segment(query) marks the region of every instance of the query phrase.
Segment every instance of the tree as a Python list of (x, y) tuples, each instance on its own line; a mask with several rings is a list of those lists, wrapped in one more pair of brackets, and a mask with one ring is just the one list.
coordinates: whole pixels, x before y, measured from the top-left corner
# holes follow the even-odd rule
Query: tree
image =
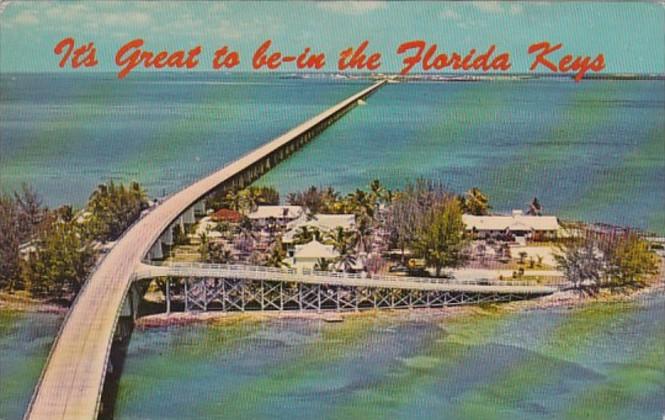
[(479, 190), (476, 186), (467, 191), (461, 201), (462, 201), (463, 211), (468, 214), (475, 215), (479, 216), (488, 214), (490, 208), (489, 201), (486, 195)]
[(617, 240), (612, 246), (608, 247), (607, 255), (608, 275), (608, 286), (613, 289), (637, 288), (644, 285), (644, 281), (650, 276), (655, 275), (658, 271), (658, 264), (656, 255), (650, 250), (648, 242), (641, 238), (637, 233), (631, 232)]
[(24, 184), (19, 192), (15, 192), (11, 195), (7, 194), (0, 194), (0, 289), (19, 289), (24, 287), (20, 270), (21, 259), (19, 250), (22, 245), (31, 246), (31, 241), (52, 219), (47, 208), (42, 205), (42, 200), (32, 188)]
[(367, 218), (359, 218), (357, 223), (355, 225), (353, 232), (355, 236), (358, 252), (371, 252), (371, 241), (372, 229)]
[(357, 258), (353, 251), (358, 239), (354, 232), (350, 231), (346, 231), (343, 227), (339, 226), (333, 231), (328, 233), (326, 237), (326, 243), (330, 244), (339, 254), (337, 265), (339, 267), (345, 272), (352, 270), (356, 264)]
[(413, 246), (414, 250), (424, 259), (427, 265), (435, 268), (436, 276), (440, 276), (443, 267), (456, 267), (461, 265), (466, 261), (467, 257), (464, 250), (468, 242), (464, 235), (464, 224), (462, 220), (462, 211), (458, 198), (448, 198), (431, 209), (426, 216), (424, 221), (419, 227)]
[(233, 262), (233, 256), (232, 252), (229, 248), (218, 242), (210, 242), (208, 248), (208, 262), (212, 263), (221, 264), (229, 264)]
[(537, 198), (538, 197), (534, 197), (534, 198), (530, 204), (528, 209), (527, 211), (527, 215), (537, 216), (541, 216), (543, 213), (543, 209), (541, 204)]
[(19, 253), (19, 249), (21, 242), (21, 237), (18, 222), (18, 210), (12, 197), (4, 194), (0, 196), (0, 232), (2, 232), (2, 237), (0, 240), (0, 289), (14, 289), (18, 285), (20, 270), (19, 264), (20, 260)]
[(278, 238), (272, 246), (270, 252), (266, 261), (266, 265), (270, 267), (282, 268), (283, 267), (289, 267), (290, 265), (285, 261), (286, 255), (282, 244), (281, 239)]
[(255, 244), (258, 239), (256, 234), (254, 231), (254, 227), (252, 221), (248, 217), (244, 217), (239, 224), (238, 229), (239, 230), (237, 238), (237, 242), (240, 249), (247, 253), (251, 253), (254, 249)]
[(581, 292), (585, 292), (589, 294), (594, 294), (598, 291), (602, 279), (605, 275), (605, 261), (604, 256), (597, 243), (592, 238), (585, 238), (572, 241), (567, 244), (563, 244), (559, 246), (559, 252), (555, 253), (554, 256), (558, 268), (563, 272), (565, 277), (572, 285), (576, 289)]
[(321, 239), (321, 234), (319, 230), (315, 228), (311, 228), (305, 225), (298, 228), (293, 237), (293, 242), (298, 245), (305, 244), (310, 242), (314, 239), (319, 240)]
[(199, 235), (199, 245), (198, 249), (201, 261), (206, 262), (210, 262), (210, 243), (209, 238), (207, 232), (201, 232)]
[(102, 241), (111, 241), (117, 239), (133, 222), (139, 218), (141, 213), (148, 205), (146, 194), (137, 182), (133, 182), (127, 187), (123, 184), (116, 184), (113, 180), (107, 183), (99, 185), (97, 189), (92, 193), (87, 203), (86, 210), (89, 216), (86, 222), (89, 236), (94, 239)]
[(402, 260), (403, 264), (405, 248), (412, 245), (415, 241), (418, 234), (429, 221), (431, 209), (443, 202), (450, 199), (451, 195), (441, 183), (422, 179), (418, 179), (415, 184), (408, 184), (403, 191), (398, 192), (393, 198), (387, 212), (385, 223), (392, 243), (402, 251)]
[(330, 271), (330, 270), (332, 266), (331, 261), (325, 258), (319, 258), (313, 268), (318, 271)]
[(19, 234), (21, 241), (25, 241), (34, 235), (38, 226), (43, 222), (48, 212), (47, 208), (43, 206), (41, 198), (32, 187), (26, 184), (22, 184), (20, 193), (14, 191), (14, 199), (17, 209), (17, 219)]
[(40, 297), (51, 297), (62, 298), (75, 296), (80, 290), (88, 274), (94, 266), (96, 258), (96, 252), (82, 234), (82, 227), (74, 221), (70, 222), (57, 220), (41, 233), (36, 240), (36, 249), (29, 253), (27, 260), (23, 263), (22, 275), (27, 286), (33, 295)]

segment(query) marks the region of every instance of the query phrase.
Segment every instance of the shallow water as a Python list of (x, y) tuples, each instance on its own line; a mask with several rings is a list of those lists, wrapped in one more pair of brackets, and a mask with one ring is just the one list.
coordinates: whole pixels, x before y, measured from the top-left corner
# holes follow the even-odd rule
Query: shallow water
[(0, 419), (18, 419), (22, 418), (40, 374), (52, 343), (62, 319), (61, 315), (42, 313), (26, 313), (4, 310), (0, 310)]
[(665, 330), (661, 327), (665, 314), (665, 297), (661, 296), (635, 304), (594, 304), (583, 309), (481, 314), (444, 319), (423, 317), (412, 314), (364, 316), (337, 324), (300, 320), (241, 321), (216, 325), (195, 325), (134, 332), (120, 384), (115, 411), (117, 418), (313, 418), (485, 418), (659, 418), (665, 408)]

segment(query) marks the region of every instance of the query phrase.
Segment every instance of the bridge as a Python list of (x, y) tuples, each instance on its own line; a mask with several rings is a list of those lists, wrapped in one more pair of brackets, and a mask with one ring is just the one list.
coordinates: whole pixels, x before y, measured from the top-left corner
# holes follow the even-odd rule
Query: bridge
[(212, 309), (216, 304), (225, 310), (268, 309), (314, 309), (339, 308), (440, 306), (448, 304), (509, 300), (553, 293), (553, 288), (523, 284), (490, 284), (482, 281), (476, 284), (428, 282), (411, 278), (363, 277), (314, 272), (276, 271), (265, 268), (229, 266), (178, 266), (162, 267), (146, 263), (162, 258), (162, 244), (173, 245), (173, 231), (176, 226), (194, 223), (196, 215), (205, 213), (205, 198), (216, 191), (247, 186), (308, 142), (387, 82), (380, 81), (352, 96), (164, 200), (128, 229), (90, 275), (65, 318), (50, 352), (25, 416), (26, 419), (92, 419), (99, 413), (106, 372), (114, 335), (121, 313), (136, 304), (138, 292), (132, 285), (148, 279), (171, 276), (182, 277), (187, 309)]
[(306, 144), (319, 133), (356, 106), (359, 100), (365, 99), (387, 82), (380, 81), (355, 94), (222, 168), (169, 197), (126, 231), (91, 274), (69, 311), (56, 338), (26, 414), (25, 419), (94, 419), (99, 410), (106, 369), (117, 322), (137, 266), (146, 258), (160, 258), (162, 243), (171, 243), (175, 224), (193, 223), (196, 213), (202, 210), (206, 196), (221, 188), (241, 188), (251, 183), (275, 165)]
[(351, 310), (387, 308), (393, 309), (425, 307), (429, 308), (476, 303), (504, 302), (542, 296), (556, 292), (558, 288), (553, 285), (544, 285), (523, 281), (500, 281), (485, 279), (448, 279), (360, 274), (241, 265), (190, 263), (172, 263), (165, 265), (141, 264), (135, 272), (134, 281), (164, 278), (167, 312), (170, 312), (172, 293), (172, 278), (179, 278), (179, 295), (186, 311), (201, 310), (243, 311), (248, 310)]

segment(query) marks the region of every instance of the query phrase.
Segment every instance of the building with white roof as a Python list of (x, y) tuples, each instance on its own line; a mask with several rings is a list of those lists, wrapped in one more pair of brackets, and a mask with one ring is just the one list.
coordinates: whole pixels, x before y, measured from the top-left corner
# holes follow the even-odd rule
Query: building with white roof
[(355, 215), (351, 214), (318, 214), (311, 216), (304, 214), (297, 219), (290, 222), (287, 227), (287, 232), (282, 239), (284, 243), (291, 243), (294, 236), (300, 228), (305, 227), (317, 230), (323, 233), (331, 232), (340, 227), (346, 230), (352, 230), (355, 226)]
[(339, 256), (339, 254), (332, 245), (326, 245), (321, 243), (314, 239), (308, 243), (303, 245), (296, 245), (293, 260), (293, 265), (298, 268), (304, 268), (313, 269), (314, 267), (320, 259), (325, 259), (331, 261), (336, 260)]
[(283, 206), (279, 205), (271, 205), (267, 206), (258, 206), (255, 211), (248, 213), (248, 218), (259, 223), (265, 223), (269, 220), (272, 219), (279, 223), (285, 224), (299, 218), (304, 215), (305, 212), (303, 207), (299, 206), (291, 206), (287, 205)]
[(524, 215), (520, 210), (514, 210), (511, 215), (505, 216), (499, 215), (479, 216), (464, 214), (462, 218), (467, 230), (474, 233), (480, 237), (486, 237), (498, 234), (510, 233), (516, 236), (525, 237), (539, 236), (542, 237), (556, 237), (560, 230), (560, 226), (558, 220), (555, 216), (536, 216)]

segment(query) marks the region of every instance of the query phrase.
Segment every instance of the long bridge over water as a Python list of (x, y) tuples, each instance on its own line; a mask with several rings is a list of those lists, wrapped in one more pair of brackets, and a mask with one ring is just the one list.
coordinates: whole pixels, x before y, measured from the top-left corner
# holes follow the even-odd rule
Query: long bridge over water
[(271, 309), (358, 309), (368, 307), (429, 307), (488, 301), (502, 301), (554, 293), (555, 288), (522, 284), (494, 284), (483, 282), (436, 282), (407, 278), (365, 278), (357, 276), (252, 267), (200, 265), (182, 266), (158, 266), (149, 264), (152, 259), (162, 259), (162, 244), (172, 245), (174, 226), (195, 223), (196, 215), (203, 213), (205, 198), (216, 191), (247, 186), (273, 167), (296, 151), (354, 107), (384, 85), (385, 81), (380, 81), (348, 98), (280, 136), (169, 197), (128, 229), (90, 275), (67, 315), (54, 343), (26, 414), (26, 419), (94, 419), (99, 412), (109, 357), (118, 320), (124, 310), (136, 314), (137, 288), (131, 286), (147, 279), (162, 277), (179, 277), (184, 279), (186, 308), (203, 310), (217, 306), (222, 310)]

